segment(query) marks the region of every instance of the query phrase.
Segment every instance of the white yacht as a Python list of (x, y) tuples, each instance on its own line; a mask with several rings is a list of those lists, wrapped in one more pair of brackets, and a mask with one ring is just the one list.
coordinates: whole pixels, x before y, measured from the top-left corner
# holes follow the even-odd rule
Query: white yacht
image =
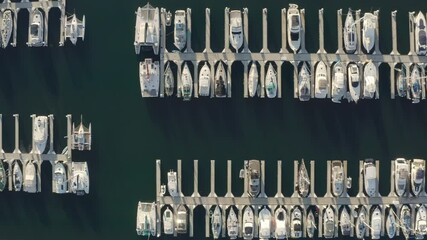
[(53, 191), (54, 193), (63, 194), (68, 192), (68, 185), (67, 172), (65, 167), (63, 163), (59, 161), (58, 161), (54, 164), (53, 169), (53, 176), (52, 185)]
[(172, 171), (169, 171), (167, 175), (168, 181), (167, 185), (169, 194), (173, 197), (179, 196), (178, 192), (177, 179), (177, 173), (171, 170)]
[(259, 72), (258, 74), (257, 64), (254, 62), (252, 62), (249, 72), (248, 83), (248, 87), (249, 95), (250, 97), (254, 97), (257, 92), (259, 79)]
[(80, 124), (76, 127), (75, 128), (75, 124), (73, 121), (72, 128), (73, 129), (72, 136), (72, 149), (82, 151), (87, 150), (91, 150), (91, 145), (92, 141), (91, 134), (91, 123), (89, 123), (89, 127), (85, 127), (83, 124), (83, 118), (81, 114)]
[(334, 160), (333, 162), (332, 160), (332, 177), (332, 193), (337, 197), (341, 196), (342, 192), (343, 194), (344, 186), (344, 174), (343, 169), (342, 162), (338, 160)]
[(215, 75), (215, 82), (214, 87), (215, 85), (214, 93), (215, 91), (215, 97), (222, 98), (226, 97), (227, 95), (228, 82), (225, 68), (222, 61), (220, 61), (217, 67)]
[(166, 69), (164, 73), (164, 80), (165, 92), (166, 96), (172, 96), (174, 92), (175, 80), (173, 73), (171, 69), (170, 64), (167, 64)]
[(260, 161), (258, 160), (250, 160), (247, 164), (246, 169), (248, 176), (249, 182), (248, 180), (248, 185), (249, 195), (252, 197), (257, 197), (260, 192), (260, 186), (261, 170)]
[(427, 51), (427, 40), (426, 25), (426, 21), (424, 13), (420, 11), (416, 17), (415, 20), (415, 41), (416, 53), (419, 55), (426, 55)]
[(299, 165), (297, 187), (298, 192), (301, 197), (307, 197), (310, 189), (310, 179), (304, 161), (304, 159), (302, 159), (300, 164)]
[(350, 95), (352, 99), (355, 103), (357, 103), (360, 97), (360, 77), (359, 70), (358, 66), (354, 63), (350, 63), (348, 66), (348, 86), (350, 91)]
[(199, 96), (209, 96), (210, 94), (211, 76), (211, 71), (209, 66), (206, 61), (200, 71), (199, 76)]
[(363, 74), (364, 72), (364, 78), (363, 97), (366, 99), (373, 99), (376, 93), (377, 86), (378, 82), (377, 75), (377, 68), (375, 64), (371, 61), (369, 61), (364, 67)]
[(184, 66), (182, 71), (181, 78), (182, 85), (181, 90), (182, 96), (184, 101), (188, 101), (191, 99), (193, 90), (193, 81), (190, 70), (189, 69), (187, 63), (184, 63)]
[(327, 95), (329, 91), (329, 85), (327, 77), (327, 69), (326, 65), (323, 61), (319, 61), (316, 67), (315, 78), (315, 97), (318, 98), (326, 98)]
[(28, 40), (27, 45), (30, 47), (40, 47), (45, 45), (44, 34), (44, 17), (42, 12), (37, 8), (35, 8), (30, 12), (29, 23), (29, 27)]
[(227, 219), (227, 233), (230, 239), (236, 239), (238, 236), (239, 227), (238, 223), (239, 224), (237, 216), (233, 208), (234, 207), (230, 207), (229, 213)]
[(291, 215), (291, 232), (290, 237), (293, 238), (301, 238), (302, 236), (303, 227), (302, 226), (302, 214), (300, 209), (298, 208), (300, 207), (295, 207), (292, 212)]
[(425, 161), (421, 159), (414, 159), (411, 164), (411, 185), (412, 191), (415, 196), (418, 196), (423, 189), (424, 189), (425, 175)]
[(3, 192), (4, 188), (5, 189), (7, 181), (8, 175), (7, 176), (6, 171), (4, 167), (3, 160), (0, 160), (0, 192)]
[(135, 35), (134, 45), (136, 54), (140, 54), (141, 47), (151, 47), (155, 55), (158, 55), (159, 51), (160, 27), (160, 19), (159, 10), (157, 7), (155, 8), (148, 3), (143, 7), (138, 7), (136, 14)]
[(15, 160), (13, 166), (13, 176), (12, 174), (13, 187), (14, 191), (21, 191), (22, 186), (23, 176), (21, 168), (17, 160)]
[(136, 230), (138, 235), (145, 236), (149, 237), (150, 235), (152, 236), (156, 236), (156, 225), (157, 221), (156, 210), (156, 204), (154, 203), (150, 203), (138, 202), (137, 215), (137, 219)]
[(287, 229), (288, 229), (287, 217), (287, 213), (285, 209), (281, 206), (280, 206), (276, 209), (275, 214), (275, 231), (274, 231), (276, 240), (277, 239), (284, 239), (288, 237), (288, 233)]
[(386, 223), (386, 230), (387, 234), (390, 239), (394, 238), (394, 237), (396, 233), (397, 227), (396, 218), (396, 214), (392, 208), (389, 208), (389, 211), (387, 215)]
[(35, 164), (31, 159), (30, 162), (29, 160), (25, 166), (24, 173), (23, 190), (25, 192), (32, 193), (36, 193), (37, 191), (38, 186), (37, 179), (37, 170)]
[(298, 80), (298, 90), (299, 100), (302, 101), (307, 101), (310, 99), (311, 95), (311, 78), (307, 64), (304, 62), (299, 73)]
[(174, 43), (175, 47), (179, 49), (180, 51), (186, 46), (187, 36), (186, 16), (186, 12), (183, 10), (177, 10), (176, 12), (175, 10), (174, 30)]
[(268, 98), (275, 98), (277, 94), (277, 74), (275, 69), (274, 68), (272, 63), (269, 63), (265, 79), (265, 82), (266, 94)]
[(222, 225), (222, 217), (221, 210), (217, 204), (212, 215), (211, 216), (211, 226), (213, 237), (214, 239), (218, 239), (220, 236)]
[(349, 212), (345, 206), (343, 206), (342, 209), (339, 220), (339, 222), (341, 230), (341, 234), (344, 236), (350, 236), (350, 235), (352, 228), (352, 223)]
[(372, 197), (377, 193), (377, 176), (376, 171), (377, 171), (375, 163), (373, 159), (365, 159), (363, 166), (364, 185), (364, 189), (367, 196)]
[(415, 219), (415, 232), (417, 236), (418, 239), (423, 239), (426, 234), (427, 236), (427, 216), (426, 209), (423, 203), (417, 209)]
[(342, 62), (336, 62), (333, 68), (332, 85), (331, 95), (333, 103), (341, 103), (341, 99), (344, 97), (347, 90), (346, 86), (346, 82), (345, 78), (344, 69), (341, 63)]
[(164, 233), (167, 235), (172, 235), (174, 231), (174, 223), (173, 214), (172, 210), (168, 207), (167, 208), (163, 213), (163, 225)]
[(333, 208), (329, 205), (325, 210), (323, 214), (323, 232), (324, 238), (331, 238), (335, 237), (335, 213)]
[(298, 5), (294, 4), (289, 4), (289, 8), (287, 13), (287, 17), (288, 29), (287, 28), (288, 36), (288, 40), (290, 48), (296, 53), (299, 49), (301, 44), (301, 20), (300, 13), (298, 7)]
[(258, 221), (259, 232), (258, 230), (260, 240), (264, 239), (268, 240), (271, 236), (271, 232), (272, 218), (270, 210), (268, 209), (264, 206), (262, 210), (259, 213), (258, 219), (259, 223)]
[(375, 44), (376, 36), (375, 38), (376, 33), (375, 33), (377, 26), (377, 16), (371, 13), (365, 13), (363, 19), (362, 39), (363, 47), (365, 48), (366, 52), (370, 53), (373, 48)]
[(371, 228), (370, 226), (371, 234), (371, 239), (380, 239), (381, 235), (382, 221), (382, 217), (380, 208), (377, 206), (376, 206), (373, 211), (371, 217), (371, 223), (370, 221)]
[(397, 92), (399, 97), (406, 97), (407, 95), (408, 87), (408, 83), (406, 73), (406, 69), (404, 65), (402, 65), (400, 69), (394, 69), (397, 70), (396, 73), (395, 80), (396, 78), (396, 86)]
[(349, 9), (345, 22), (345, 24), (343, 34), (345, 51), (349, 54), (351, 54), (355, 52), (357, 44), (356, 24), (353, 17), (351, 9)]
[(34, 148), (32, 152), (34, 153), (41, 154), (45, 151), (47, 141), (48, 133), (48, 118), (45, 116), (36, 116), (38, 117), (35, 117), (33, 128), (34, 126), (33, 132)]
[(405, 238), (405, 239), (409, 239), (410, 235), (412, 231), (411, 211), (407, 205), (403, 205), (401, 209), (400, 218), (400, 224), (399, 224), (402, 231), (403, 235)]
[(7, 10), (4, 10), (1, 22), (1, 28), (0, 26), (1, 35), (2, 47), (5, 48), (8, 46), (12, 32), (13, 32), (13, 22), (12, 11), (9, 9), (5, 9)]
[(148, 58), (143, 61), (145, 62), (140, 62), (139, 68), (140, 74), (139, 72), (141, 91), (142, 97), (158, 97), (159, 95), (159, 88), (160, 84), (159, 77), (159, 63), (158, 61), (154, 61)]
[(238, 51), (241, 47), (243, 43), (243, 33), (242, 18), (242, 14), (240, 10), (233, 10), (229, 12), (230, 16), (230, 27), (229, 31), (230, 43), (237, 53)]
[(253, 239), (254, 235), (254, 216), (252, 208), (250, 206), (246, 206), (246, 207), (243, 214), (243, 239), (248, 240), (249, 240)]
[(72, 14), (74, 15), (69, 16), (65, 22), (65, 29), (64, 27), (65, 34), (65, 38), (71, 39), (70, 40), (73, 45), (76, 45), (78, 37), (79, 38), (81, 38), (84, 42), (85, 30), (85, 17), (84, 15), (82, 20), (79, 20), (76, 15), (77, 14)]
[(355, 229), (356, 233), (356, 237), (359, 239), (364, 239), (366, 230), (366, 224), (367, 212), (365, 207), (363, 206), (362, 205), (359, 209), (358, 215), (356, 221)]
[(186, 207), (184, 205), (180, 205), (178, 208), (177, 216), (175, 225), (176, 227), (175, 229), (178, 234), (186, 234), (187, 232), (188, 219), (187, 216), (188, 215)]
[(405, 158), (397, 158), (395, 162), (394, 169), (395, 188), (398, 196), (403, 196), (406, 191), (408, 185), (407, 184), (409, 177), (409, 165)]
[(418, 64), (414, 64), (411, 74), (410, 81), (410, 87), (412, 98), (412, 103), (419, 103), (421, 96), (422, 87), (421, 86), (421, 75)]
[(72, 175), (71, 184), (70, 189), (71, 187), (71, 192), (79, 196), (87, 194), (89, 194), (89, 173), (88, 169), (87, 162), (72, 162), (71, 165)]
[(306, 225), (307, 237), (309, 238), (313, 238), (316, 228), (316, 223), (315, 218), (311, 209), (309, 209), (308, 212), (307, 216)]

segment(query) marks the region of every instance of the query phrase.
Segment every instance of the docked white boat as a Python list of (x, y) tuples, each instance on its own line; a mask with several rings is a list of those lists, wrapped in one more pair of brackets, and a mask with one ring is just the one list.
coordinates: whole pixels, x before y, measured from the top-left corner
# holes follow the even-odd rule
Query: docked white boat
[(380, 239), (381, 235), (382, 221), (382, 217), (380, 208), (377, 206), (376, 206), (373, 211), (371, 217), (371, 223), (370, 221), (371, 227), (370, 226), (371, 233), (371, 239)]
[(308, 67), (306, 63), (307, 62), (304, 62), (299, 73), (298, 82), (298, 90), (299, 100), (302, 101), (308, 101), (311, 97), (311, 79)]
[(365, 192), (369, 197), (373, 197), (377, 192), (377, 176), (376, 171), (377, 171), (375, 163), (373, 159), (365, 159), (364, 163), (363, 164), (364, 187)]
[(310, 189), (310, 179), (304, 161), (304, 159), (302, 159), (300, 164), (299, 165), (297, 186), (298, 192), (301, 197), (307, 197)]
[(353, 17), (351, 9), (349, 9), (345, 22), (343, 35), (345, 51), (350, 54), (354, 53), (356, 49), (357, 43), (356, 25)]
[(313, 212), (310, 208), (308, 211), (306, 223), (306, 227), (307, 237), (309, 238), (313, 238), (316, 228), (316, 222), (314, 217)]
[(401, 209), (400, 220), (400, 227), (405, 238), (405, 239), (409, 239), (410, 236), (412, 231), (411, 211), (407, 205), (403, 205)]
[(408, 185), (407, 184), (409, 177), (409, 165), (405, 158), (397, 158), (394, 167), (395, 167), (394, 172), (395, 185), (396, 193), (399, 196), (403, 196), (406, 191)]
[(424, 13), (420, 11), (417, 15), (415, 19), (415, 43), (416, 53), (419, 55), (426, 55), (427, 51), (427, 40), (426, 25), (426, 21)]
[(287, 217), (287, 213), (285, 209), (281, 206), (280, 206), (276, 209), (275, 214), (275, 229), (274, 234), (275, 232), (275, 238), (279, 240), (282, 239), (284, 239), (288, 237), (288, 233), (287, 229), (288, 229)]
[(4, 10), (2, 17), (0, 30), (1, 34), (2, 47), (5, 48), (8, 46), (12, 32), (13, 32), (13, 18), (12, 11), (9, 9), (5, 9), (7, 10)]
[(213, 213), (211, 217), (211, 226), (213, 237), (214, 239), (218, 239), (220, 235), (222, 226), (222, 217), (221, 210), (217, 204), (216, 206)]
[(341, 196), (342, 192), (343, 194), (344, 186), (344, 174), (343, 169), (342, 162), (338, 160), (334, 160), (336, 161), (332, 161), (332, 171), (331, 169), (332, 175), (331, 173), (332, 181), (332, 193), (337, 197)]
[(341, 99), (345, 96), (346, 91), (347, 91), (345, 78), (344, 69), (341, 63), (342, 62), (336, 62), (333, 68), (332, 84), (332, 88), (331, 92), (332, 102), (337, 103), (341, 103)]
[(170, 64), (167, 64), (166, 69), (164, 73), (164, 80), (165, 92), (166, 96), (172, 96), (174, 92), (175, 80), (173, 73), (171, 69)]
[(405, 66), (402, 65), (400, 69), (397, 69), (395, 78), (396, 80), (396, 86), (397, 92), (399, 97), (407, 97), (408, 85), (406, 70)]
[(23, 183), (23, 191), (25, 192), (32, 193), (36, 193), (38, 185), (37, 184), (37, 170), (35, 165), (32, 161), (28, 161), (26, 165), (25, 164), (25, 169), (24, 171), (25, 175)]
[(324, 238), (333, 238), (335, 235), (335, 213), (333, 208), (329, 205), (325, 210), (323, 214), (323, 232)]
[(152, 59), (147, 58), (142, 62), (140, 62), (139, 70), (140, 72), (140, 79), (141, 93), (142, 97), (158, 97), (159, 95), (159, 88), (160, 84), (159, 77), (159, 62), (157, 61), (153, 62)]
[(81, 114), (80, 123), (77, 127), (75, 127), (75, 123), (73, 121), (72, 128), (72, 149), (82, 151), (87, 150), (91, 150), (92, 137), (91, 132), (91, 123), (89, 123), (89, 127), (84, 126), (83, 122), (83, 118)]
[(53, 191), (54, 193), (63, 194), (68, 192), (68, 185), (67, 172), (65, 167), (63, 163), (59, 161), (54, 164), (53, 175), (52, 185)]
[(348, 66), (347, 72), (348, 76), (348, 85), (350, 91), (350, 95), (352, 99), (355, 103), (357, 103), (360, 97), (360, 77), (359, 70), (358, 66), (354, 63), (350, 63)]
[(271, 236), (271, 232), (272, 218), (270, 210), (268, 209), (264, 206), (262, 210), (259, 213), (258, 219), (259, 223), (258, 221), (259, 232), (258, 230), (259, 238), (260, 240), (264, 240), (262, 239), (268, 240)]
[(191, 99), (193, 90), (193, 81), (190, 70), (189, 69), (187, 63), (184, 63), (184, 66), (182, 72), (181, 79), (182, 85), (181, 90), (182, 96), (184, 101), (188, 101)]
[(22, 187), (23, 176), (21, 168), (18, 162), (19, 161), (15, 161), (13, 165), (13, 173), (12, 177), (13, 187), (14, 191), (21, 191)]
[(136, 13), (135, 36), (134, 45), (136, 54), (140, 54), (141, 47), (151, 47), (155, 55), (158, 55), (159, 51), (160, 27), (159, 9), (157, 7), (155, 8), (148, 3), (143, 7), (138, 7)]
[(29, 27), (28, 40), (27, 45), (30, 47), (38, 47), (45, 46), (44, 33), (44, 17), (42, 12), (37, 8), (35, 8), (30, 12), (29, 23)]
[(340, 216), (339, 225), (340, 223), (341, 232), (342, 236), (350, 236), (352, 228), (352, 223), (349, 212), (345, 206), (343, 206), (342, 209)]
[(248, 87), (249, 95), (250, 97), (254, 97), (257, 92), (259, 79), (259, 72), (258, 74), (257, 64), (254, 62), (252, 62), (249, 72), (248, 83)]
[(365, 13), (363, 18), (362, 39), (363, 47), (365, 48), (366, 52), (370, 53), (373, 48), (375, 44), (376, 36), (375, 38), (375, 33), (377, 26), (377, 16), (371, 13)]
[(423, 203), (417, 209), (415, 219), (415, 232), (417, 239), (423, 239), (426, 234), (427, 236), (427, 216), (426, 209)]
[(172, 235), (174, 231), (174, 224), (173, 213), (172, 211), (168, 206), (165, 211), (163, 213), (163, 229), (165, 234), (168, 235)]
[(240, 10), (233, 10), (229, 12), (230, 16), (230, 26), (229, 31), (230, 43), (237, 53), (238, 51), (241, 47), (243, 43), (243, 32), (242, 19), (242, 15)]
[(230, 207), (229, 213), (227, 219), (227, 233), (230, 239), (235, 239), (238, 237), (239, 229), (239, 225), (237, 216), (233, 208), (234, 207)]
[(227, 96), (227, 92), (228, 84), (226, 72), (222, 61), (220, 61), (217, 67), (215, 75), (215, 82), (214, 87), (215, 85), (214, 93), (215, 91), (215, 97), (222, 98), (226, 97)]
[(69, 16), (65, 22), (65, 28), (64, 26), (65, 35), (65, 39), (70, 39), (71, 43), (74, 45), (76, 45), (78, 37), (79, 38), (81, 38), (84, 42), (85, 30), (85, 17), (84, 15), (82, 20), (79, 20), (76, 15), (77, 14), (72, 14), (74, 15)]
[(211, 71), (209, 66), (206, 61), (205, 63), (201, 69), (199, 75), (199, 96), (209, 96), (210, 94), (211, 76)]
[(243, 239), (248, 240), (249, 240), (253, 239), (254, 235), (254, 216), (252, 208), (250, 206), (246, 206), (246, 207), (243, 214)]
[(177, 229), (175, 229), (178, 234), (186, 234), (187, 232), (188, 219), (187, 215), (188, 215), (186, 207), (184, 205), (180, 205), (178, 208), (177, 216), (176, 221), (176, 225), (175, 223), (176, 228)]
[(260, 161), (258, 160), (249, 160), (247, 164), (246, 169), (248, 176), (249, 181), (248, 182), (248, 192), (251, 197), (257, 197), (260, 192), (260, 186), (261, 170)]
[(315, 97), (318, 98), (326, 98), (327, 95), (329, 91), (329, 83), (327, 77), (327, 69), (326, 65), (323, 61), (319, 61), (316, 67), (315, 78)]
[(412, 98), (412, 103), (419, 103), (420, 99), (421, 99), (421, 93), (422, 89), (421, 84), (421, 75), (418, 64), (414, 64), (411, 74), (410, 81), (410, 87)]
[(174, 30), (174, 43), (175, 47), (179, 49), (181, 51), (186, 46), (187, 36), (186, 16), (186, 12), (183, 10), (177, 10), (176, 12), (175, 10)]
[(396, 214), (392, 208), (389, 208), (389, 210), (386, 221), (386, 229), (387, 235), (390, 239), (394, 238), (394, 237), (396, 233), (397, 227), (396, 218)]
[(8, 175), (6, 173), (6, 169), (5, 171), (4, 165), (2, 160), (0, 160), (0, 192), (1, 192), (5, 189), (8, 177)]
[(136, 230), (138, 235), (143, 236), (156, 236), (156, 225), (157, 221), (156, 210), (156, 204), (154, 203), (150, 203), (138, 202), (137, 215), (137, 219)]
[(291, 232), (290, 237), (293, 238), (301, 238), (302, 236), (303, 227), (302, 226), (302, 215), (301, 210), (297, 207), (295, 207), (292, 212), (291, 215)]
[(71, 165), (72, 175), (71, 184), (70, 189), (71, 187), (71, 192), (79, 196), (87, 194), (89, 194), (89, 173), (88, 169), (87, 162), (72, 162)]
[(359, 209), (358, 215), (356, 221), (355, 229), (356, 233), (356, 237), (359, 239), (364, 239), (366, 230), (366, 224), (367, 212), (365, 207), (361, 206)]
[(288, 29), (287, 28), (288, 42), (290, 47), (295, 53), (299, 50), (301, 43), (301, 20), (300, 13), (298, 7), (298, 5), (294, 4), (289, 4), (289, 8), (287, 13), (287, 17)]
[(275, 69), (274, 68), (272, 63), (269, 63), (265, 79), (265, 82), (266, 94), (268, 98), (275, 98), (277, 94), (277, 73)]
[(32, 152), (34, 153), (41, 154), (45, 151), (47, 141), (48, 133), (48, 118), (45, 116), (38, 116), (36, 117), (35, 118), (33, 127), (33, 132), (34, 148)]
[(179, 196), (178, 192), (177, 177), (177, 173), (171, 170), (172, 171), (169, 171), (167, 175), (168, 181), (167, 185), (169, 194), (173, 197)]
[(414, 159), (411, 164), (411, 185), (412, 191), (415, 196), (419, 195), (422, 190), (423, 192), (425, 181), (425, 161), (421, 159)]
[(378, 81), (377, 76), (377, 68), (375, 64), (371, 61), (369, 61), (364, 67), (364, 72), (363, 70), (364, 75), (364, 79), (363, 96), (366, 99), (373, 99), (376, 93)]

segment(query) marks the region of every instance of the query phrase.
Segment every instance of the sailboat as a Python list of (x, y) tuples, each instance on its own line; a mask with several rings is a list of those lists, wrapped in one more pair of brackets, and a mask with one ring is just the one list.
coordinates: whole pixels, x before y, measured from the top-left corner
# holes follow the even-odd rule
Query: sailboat
[(298, 84), (298, 88), (299, 100), (302, 101), (307, 101), (310, 99), (311, 95), (311, 84), (309, 71), (306, 62), (304, 62), (299, 73)]
[(365, 13), (363, 19), (362, 40), (363, 46), (365, 49), (367, 53), (371, 52), (375, 44), (376, 36), (375, 38), (376, 33), (375, 33), (377, 26), (376, 27), (377, 21), (377, 16), (371, 13)]
[(182, 96), (184, 101), (188, 101), (190, 100), (192, 96), (193, 86), (193, 81), (190, 70), (189, 69), (187, 63), (184, 63), (184, 67), (183, 68), (181, 77), (182, 87), (181, 86)]
[(1, 28), (0, 26), (1, 35), (2, 47), (5, 48), (6, 48), (9, 43), (11, 35), (13, 31), (13, 22), (12, 11), (9, 9), (5, 9), (7, 10), (4, 10), (1, 22)]
[(406, 239), (408, 239), (411, 233), (412, 229), (411, 212), (410, 208), (406, 205), (403, 205), (401, 209), (400, 220), (400, 227), (405, 238)]
[(356, 25), (350, 8), (349, 10), (345, 21), (344, 34), (343, 33), (345, 51), (349, 54), (355, 53), (357, 42)]
[(335, 213), (333, 208), (329, 205), (325, 210), (323, 216), (323, 225), (324, 229), (323, 230), (323, 234), (325, 238), (333, 238), (335, 235)]
[(13, 176), (12, 174), (13, 187), (14, 191), (21, 191), (23, 181), (22, 174), (23, 176), (21, 168), (18, 162), (19, 161), (14, 161), (13, 168)]
[(165, 92), (166, 96), (172, 96), (174, 92), (175, 81), (173, 73), (171, 69), (170, 64), (167, 64), (166, 71), (165, 69), (164, 76)]
[(314, 217), (313, 212), (310, 208), (308, 211), (306, 225), (307, 225), (306, 227), (307, 235), (309, 238), (313, 238), (316, 228), (316, 222)]
[(367, 212), (365, 207), (363, 206), (362, 205), (359, 209), (358, 216), (356, 222), (355, 231), (356, 229), (356, 237), (359, 239), (364, 239), (366, 228), (367, 228), (366, 225)]
[(307, 197), (310, 189), (310, 181), (309, 177), (308, 172), (305, 166), (304, 159), (302, 159), (300, 165), (299, 163), (298, 179), (297, 186), (298, 192), (301, 197)]
[(213, 237), (214, 239), (218, 239), (220, 235), (221, 231), (222, 223), (222, 217), (221, 210), (217, 204), (216, 206), (213, 213), (211, 217), (211, 226)]
[(250, 97), (254, 97), (257, 91), (259, 78), (259, 74), (257, 68), (257, 64), (254, 62), (252, 62), (249, 73), (248, 82), (248, 87), (249, 95)]
[(222, 61), (220, 61), (217, 67), (215, 75), (215, 97), (222, 98), (227, 97), (228, 80), (227, 79), (226, 71), (225, 69)]
[(341, 234), (344, 236), (350, 236), (352, 228), (352, 224), (351, 220), (350, 215), (346, 207), (347, 206), (343, 206), (342, 209), (339, 222), (340, 222)]
[(227, 232), (230, 239), (236, 239), (238, 236), (238, 229), (239, 231), (238, 223), (238, 219), (233, 207), (230, 207), (229, 216), (228, 214), (227, 221)]
[(4, 167), (3, 160), (0, 160), (0, 192), (2, 192), (5, 188), (8, 176), (7, 175)]
[(414, 64), (411, 74), (410, 79), (410, 87), (412, 98), (412, 103), (419, 103), (421, 96), (422, 87), (421, 86), (421, 75), (418, 64)]
[(387, 234), (390, 239), (394, 238), (394, 237), (396, 233), (397, 227), (396, 218), (396, 214), (393, 209), (393, 208), (390, 207), (387, 216), (386, 223), (386, 230)]
[(266, 75), (265, 79), (266, 89), (266, 93), (268, 98), (275, 98), (277, 94), (277, 74), (271, 62), (269, 65)]

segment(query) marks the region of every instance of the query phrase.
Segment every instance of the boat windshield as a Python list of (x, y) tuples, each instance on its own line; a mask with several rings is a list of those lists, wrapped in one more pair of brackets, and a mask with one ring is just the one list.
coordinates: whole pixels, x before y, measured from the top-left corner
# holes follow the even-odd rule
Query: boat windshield
[(253, 230), (253, 228), (249, 226), (245, 227), (245, 234), (247, 235), (251, 235)]
[(299, 39), (299, 32), (294, 33), (296, 32), (292, 32), (291, 35), (291, 41), (298, 41)]
[(328, 82), (327, 84), (327, 82), (326, 78), (321, 78), (319, 81), (319, 89), (322, 90), (326, 90)]
[(294, 231), (302, 231), (302, 227), (300, 223), (301, 222), (296, 222), (294, 225)]
[(39, 31), (39, 24), (35, 23), (32, 23), (30, 28), (31, 34), (33, 37), (38, 37)]
[(279, 221), (283, 221), (284, 219), (284, 213), (282, 212), (280, 212), (277, 217), (277, 218)]
[(299, 24), (300, 20), (300, 19), (298, 15), (293, 15), (291, 18), (291, 23), (292, 29), (296, 29), (299, 28), (300, 22)]
[(348, 39), (350, 43), (353, 43), (355, 40), (355, 36), (353, 32), (349, 32), (348, 35)]
[(419, 44), (423, 46), (425, 46), (427, 44), (427, 40), (426, 31), (422, 30), (419, 33)]
[(423, 179), (424, 177), (424, 170), (422, 169), (418, 169), (416, 173), (416, 179)]

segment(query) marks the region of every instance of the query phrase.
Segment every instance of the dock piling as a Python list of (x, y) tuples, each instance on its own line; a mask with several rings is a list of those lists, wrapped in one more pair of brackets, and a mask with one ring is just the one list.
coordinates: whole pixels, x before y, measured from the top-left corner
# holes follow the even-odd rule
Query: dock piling
[(301, 9), (300, 11), (301, 19), (301, 47), (299, 53), (307, 53), (306, 47), (305, 44), (306, 44), (305, 37), (305, 30), (306, 32), (305, 23), (305, 9)]
[(192, 47), (191, 45), (192, 31), (192, 27), (191, 14), (192, 16), (191, 8), (187, 8), (187, 39), (186, 37), (187, 42), (186, 47), (187, 45), (185, 52), (188, 52), (193, 53)]
[(210, 8), (206, 8), (205, 11), (205, 45), (205, 50), (202, 52), (212, 52), (211, 48), (210, 39), (211, 34), (210, 33)]
[(229, 22), (229, 9), (230, 8), (226, 7), (224, 13), (224, 48), (223, 52), (225, 53), (230, 52), (229, 33), (229, 27), (230, 29)]
[(319, 16), (319, 48), (318, 53), (326, 53), (325, 49), (324, 48), (324, 22), (323, 15), (324, 9), (322, 8), (318, 10)]
[(248, 53), (250, 53), (250, 51), (248, 47), (249, 38), (248, 17), (248, 10), (249, 9), (245, 8), (243, 10), (243, 32), (243, 38), (244, 42), (243, 43), (244, 45), (243, 52)]
[(281, 46), (280, 53), (288, 53), (287, 46), (287, 21), (286, 8), (283, 8), (281, 11)]
[(184, 196), (182, 192), (182, 163), (181, 159), (178, 159), (177, 162), (177, 175), (178, 189), (178, 193), (180, 197)]

